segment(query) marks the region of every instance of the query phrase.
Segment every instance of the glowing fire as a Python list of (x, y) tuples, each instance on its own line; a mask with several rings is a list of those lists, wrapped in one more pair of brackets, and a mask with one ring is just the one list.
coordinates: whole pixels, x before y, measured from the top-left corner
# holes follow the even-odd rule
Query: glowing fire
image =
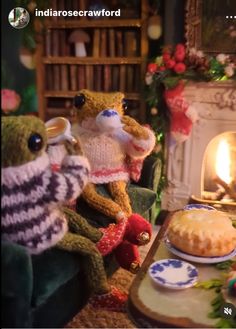
[(232, 180), (232, 178), (230, 175), (230, 150), (229, 145), (226, 140), (221, 140), (218, 146), (216, 157), (216, 163), (215, 167), (216, 173), (218, 176), (220, 178), (229, 185)]

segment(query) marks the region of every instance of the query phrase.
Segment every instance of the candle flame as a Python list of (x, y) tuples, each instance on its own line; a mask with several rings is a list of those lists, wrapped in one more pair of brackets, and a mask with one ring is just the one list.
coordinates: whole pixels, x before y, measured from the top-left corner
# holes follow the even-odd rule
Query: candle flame
[(218, 176), (220, 178), (229, 185), (232, 180), (232, 179), (230, 175), (230, 150), (229, 145), (226, 140), (221, 140), (218, 146), (216, 157), (216, 163), (215, 167), (216, 173)]

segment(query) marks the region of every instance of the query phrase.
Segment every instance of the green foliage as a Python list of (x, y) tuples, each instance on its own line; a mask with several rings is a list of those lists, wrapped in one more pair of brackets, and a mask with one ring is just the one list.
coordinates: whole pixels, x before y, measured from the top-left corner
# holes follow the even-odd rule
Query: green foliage
[(15, 115), (19, 115), (28, 113), (37, 112), (37, 104), (36, 89), (35, 85), (32, 84), (27, 87), (22, 91), (21, 100), (21, 104), (18, 110), (14, 113)]
[[(219, 319), (216, 323), (216, 328), (236, 328), (236, 316), (232, 319), (225, 319), (221, 317), (221, 315), (220, 311), (221, 307), (225, 302), (224, 298), (221, 292), (221, 289), (224, 284), (224, 280), (223, 278), (221, 279), (213, 279), (197, 283), (195, 286), (196, 288), (211, 289), (215, 289), (215, 291), (217, 295), (211, 302), (212, 312), (208, 313), (208, 317), (214, 319)], [(222, 263), (216, 264), (216, 268), (220, 270), (224, 270), (228, 271), (235, 262), (230, 260)]]
[(225, 261), (221, 263), (216, 264), (217, 269), (222, 270), (230, 270), (233, 265), (236, 264), (236, 261), (230, 260), (226, 260), (228, 261)]
[[(33, 14), (35, 13), (30, 8), (31, 3), (32, 5), (32, 0), (16, 0), (15, 2), (16, 6), (22, 7), (29, 11), (30, 16), (30, 20), (27, 26), (23, 29), (22, 30), (22, 46), (28, 49), (33, 52), (35, 51), (36, 45), (36, 41), (39, 33), (41, 33), (42, 32), (37, 32), (35, 28), (35, 20), (43, 21), (45, 17), (41, 16), (37, 17)], [(47, 9), (49, 5), (49, 1), (47, 0), (38, 0), (36, 1), (35, 1), (37, 9), (42, 10), (43, 10)]]
[(200, 282), (198, 282), (195, 286), (196, 288), (200, 288), (209, 289), (222, 287), (223, 283), (223, 280), (221, 279), (211, 279), (206, 281)]
[(5, 60), (2, 60), (1, 63), (1, 89), (12, 89), (14, 84), (14, 76), (11, 72)]
[(219, 317), (219, 319), (216, 324), (216, 327), (219, 328), (235, 328), (236, 326), (236, 318), (232, 319), (229, 319), (221, 318), (220, 310), (222, 305), (226, 302), (225, 301), (222, 294), (220, 292), (215, 299), (211, 302), (211, 305), (213, 310), (208, 314), (209, 318), (218, 319)]

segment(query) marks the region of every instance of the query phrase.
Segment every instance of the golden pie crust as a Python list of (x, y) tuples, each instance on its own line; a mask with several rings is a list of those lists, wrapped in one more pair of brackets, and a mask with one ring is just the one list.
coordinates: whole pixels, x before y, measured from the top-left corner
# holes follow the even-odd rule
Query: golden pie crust
[(175, 212), (172, 217), (168, 228), (167, 235), (170, 242), (173, 246), (186, 253), (193, 255), (207, 257), (214, 257), (227, 255), (236, 248), (236, 229), (232, 226), (232, 222), (227, 214), (216, 210), (198, 209), (194, 209), (190, 210), (184, 210)]

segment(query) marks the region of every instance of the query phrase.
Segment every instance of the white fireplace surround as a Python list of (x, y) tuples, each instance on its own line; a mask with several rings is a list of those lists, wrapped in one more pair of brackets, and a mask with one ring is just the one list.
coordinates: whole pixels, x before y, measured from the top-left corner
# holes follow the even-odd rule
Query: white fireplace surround
[(194, 125), (190, 136), (186, 142), (177, 145), (173, 147), (167, 147), (166, 162), (166, 172), (168, 183), (168, 187), (164, 190), (162, 198), (162, 208), (170, 211), (182, 208), (188, 201), (192, 194), (200, 198), (201, 190), (201, 175), (203, 159), (206, 148), (211, 140), (216, 136), (225, 132), (236, 132), (236, 83), (231, 81), (223, 82), (201, 83), (191, 83), (187, 84), (184, 90), (184, 95), (189, 103), (194, 106), (198, 113), (198, 120)]

